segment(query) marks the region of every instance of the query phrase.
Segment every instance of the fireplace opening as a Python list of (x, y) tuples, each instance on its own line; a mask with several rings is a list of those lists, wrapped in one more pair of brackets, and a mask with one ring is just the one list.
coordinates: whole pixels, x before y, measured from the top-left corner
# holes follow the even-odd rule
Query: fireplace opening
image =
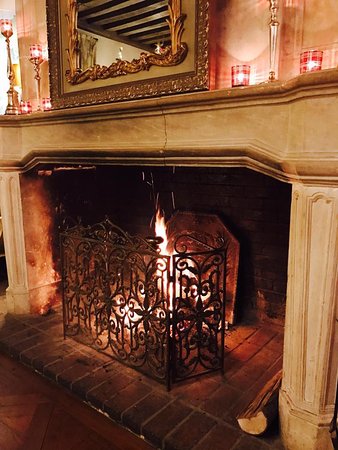
[(164, 211), (169, 227), (178, 211), (183, 212), (192, 211), (196, 214), (216, 216), (239, 244), (240, 254), (236, 271), (236, 311), (226, 308), (227, 322), (233, 325), (258, 322), (275, 324), (283, 327), (285, 310), (288, 246), (291, 194), (291, 186), (259, 173), (242, 168), (168, 167), (100, 166), (62, 166), (40, 165), (39, 167), (21, 175), (21, 183), (23, 216), (31, 311), (43, 314), (48, 313), (61, 298), (61, 270), (60, 233), (67, 218), (81, 220), (83, 224), (91, 225), (102, 222), (106, 218), (131, 235), (145, 237), (154, 233), (156, 210), (160, 207)]
[[(259, 173), (242, 168), (166, 167), (103, 166), (91, 167), (60, 167), (42, 166), (21, 176), (26, 251), (30, 258), (28, 263), (34, 276), (43, 274), (44, 281), (32, 280), (31, 284), (38, 291), (45, 285), (55, 288), (60, 278), (59, 230), (65, 217), (80, 218), (84, 224), (98, 223), (106, 217), (132, 235), (149, 236), (154, 226), (155, 205), (158, 201), (168, 221), (176, 211), (191, 211), (204, 214), (216, 214), (239, 242), (241, 248), (238, 271), (237, 306), (237, 324), (246, 321), (265, 321), (284, 326), (291, 192), (291, 186)], [(42, 294), (50, 298), (49, 303), (53, 304), (53, 291)], [(39, 250), (42, 254), (40, 262), (36, 260)], [(48, 261), (47, 252), (52, 256)]]

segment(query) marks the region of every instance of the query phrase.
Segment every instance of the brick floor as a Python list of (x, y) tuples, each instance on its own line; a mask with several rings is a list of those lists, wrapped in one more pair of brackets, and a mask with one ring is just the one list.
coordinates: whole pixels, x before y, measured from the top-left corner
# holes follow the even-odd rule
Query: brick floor
[(164, 386), (125, 366), (113, 359), (69, 338), (63, 340), (61, 310), (57, 308), (55, 313), (44, 316), (17, 316), (7, 315), (4, 325), (0, 330), (0, 351), (5, 352), (70, 390), (81, 399), (109, 415), (112, 419), (139, 434), (158, 448), (169, 450), (283, 450), (277, 429), (270, 430), (268, 434), (260, 438), (249, 436), (242, 432), (238, 426), (236, 416), (249, 402), (266, 382), (282, 365), (283, 330), (279, 326), (268, 324), (240, 325), (229, 330), (226, 338), (225, 357), (225, 372), (224, 376), (219, 373), (175, 384), (168, 393)]
[(168, 395), (157, 392), (151, 392), (151, 393), (125, 411), (123, 415), (123, 421), (125, 425), (137, 434), (141, 434), (142, 427), (145, 422), (149, 421), (151, 417), (164, 408), (171, 400), (170, 396)]
[[(212, 428), (210, 432), (205, 436), (195, 448), (195, 450), (229, 450), (233, 449), (234, 444), (240, 440), (241, 434), (239, 430), (230, 426), (222, 424), (218, 424)], [(247, 450), (251, 450), (250, 446)]]
[(192, 450), (216, 424), (216, 420), (205, 414), (197, 411), (194, 411), (187, 419), (177, 426), (165, 439), (164, 446), (165, 450)]

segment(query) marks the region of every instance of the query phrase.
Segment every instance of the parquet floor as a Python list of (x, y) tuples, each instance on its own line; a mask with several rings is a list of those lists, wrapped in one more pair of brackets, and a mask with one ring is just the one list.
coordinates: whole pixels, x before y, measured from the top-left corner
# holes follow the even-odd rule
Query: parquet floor
[(84, 404), (61, 388), (53, 384), (22, 365), (6, 356), (0, 354), (0, 450), (141, 450), (150, 450), (154, 448), (126, 430), (117, 425), (101, 414)]

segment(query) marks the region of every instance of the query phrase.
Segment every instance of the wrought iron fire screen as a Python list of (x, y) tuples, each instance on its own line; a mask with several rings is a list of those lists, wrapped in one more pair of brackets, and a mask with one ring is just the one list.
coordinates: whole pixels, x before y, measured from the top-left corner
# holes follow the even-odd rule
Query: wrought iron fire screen
[[(170, 386), (171, 382), (223, 368), (225, 300), (225, 271), (226, 249), (222, 241), (217, 248), (195, 241), (199, 251), (190, 252), (179, 235), (174, 243), (174, 253), (172, 257), (160, 254), (155, 240), (132, 236), (107, 220), (89, 227), (77, 225), (61, 233), (61, 244), (64, 334), (75, 338), (101, 351), (109, 353), (122, 362)], [(191, 245), (195, 237), (189, 236)]]

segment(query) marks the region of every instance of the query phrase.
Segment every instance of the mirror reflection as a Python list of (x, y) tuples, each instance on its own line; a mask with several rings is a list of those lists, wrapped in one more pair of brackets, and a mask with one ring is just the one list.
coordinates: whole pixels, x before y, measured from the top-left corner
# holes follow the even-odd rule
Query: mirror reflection
[(103, 65), (109, 65), (114, 58), (119, 59), (131, 60), (139, 57), (140, 51), (161, 54), (166, 46), (170, 45), (171, 40), (169, 24), (168, 0), (145, 0), (138, 1), (132, 0), (118, 1), (96, 0), (79, 0), (78, 19), (80, 58), (80, 66), (83, 70), (96, 64)]
[(68, 11), (67, 16), (69, 31), (69, 38), (68, 57), (70, 69), (66, 74), (68, 81), (72, 84), (78, 84), (90, 79), (105, 79), (149, 69), (152, 65), (161, 66), (169, 66), (176, 65), (183, 61), (187, 52), (187, 47), (181, 40), (185, 15), (181, 13), (181, 0), (68, 0)]

